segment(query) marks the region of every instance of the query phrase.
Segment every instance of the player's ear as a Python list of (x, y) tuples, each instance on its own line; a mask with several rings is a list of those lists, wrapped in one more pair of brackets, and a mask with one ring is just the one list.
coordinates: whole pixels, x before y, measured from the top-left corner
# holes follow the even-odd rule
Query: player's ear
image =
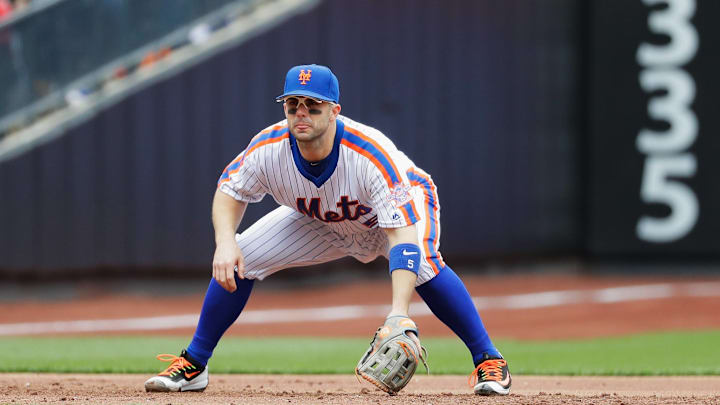
[(331, 111), (332, 115), (336, 118), (339, 114), (341, 110), (341, 106), (338, 104), (333, 104)]

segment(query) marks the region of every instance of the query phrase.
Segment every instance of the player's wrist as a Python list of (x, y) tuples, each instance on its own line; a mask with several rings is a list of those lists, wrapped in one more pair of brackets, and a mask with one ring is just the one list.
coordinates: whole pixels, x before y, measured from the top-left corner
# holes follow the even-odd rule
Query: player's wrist
[(235, 234), (233, 233), (231, 234), (225, 233), (221, 234), (216, 234), (215, 240), (216, 246), (225, 245), (232, 245), (236, 244), (235, 239)]
[(394, 310), (396, 309), (394, 309), (390, 311), (390, 313), (386, 316), (386, 320), (387, 318), (396, 317), (404, 317), (409, 318), (409, 316), (408, 311), (404, 311), (401, 309)]

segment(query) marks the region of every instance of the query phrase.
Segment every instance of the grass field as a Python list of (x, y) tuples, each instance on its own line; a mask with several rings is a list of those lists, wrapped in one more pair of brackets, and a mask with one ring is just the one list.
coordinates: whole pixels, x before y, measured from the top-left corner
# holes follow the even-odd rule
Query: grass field
[[(541, 375), (720, 375), (720, 330), (694, 332), (642, 334), (625, 337), (584, 340), (540, 341), (536, 342), (497, 340), (496, 344), (509, 361), (514, 374)], [(117, 373), (156, 373), (168, 364), (155, 360), (155, 355), (161, 353), (177, 353), (189, 343), (187, 338), (151, 336), (38, 337), (0, 338), (0, 372)], [(213, 373), (236, 373), (349, 374), (369, 342), (369, 339), (324, 339), (304, 337), (290, 338), (238, 338), (228, 337), (221, 341), (210, 364)], [(432, 374), (467, 374), (470, 370), (469, 354), (463, 344), (455, 338), (427, 338), (422, 340), (429, 353), (429, 366)]]

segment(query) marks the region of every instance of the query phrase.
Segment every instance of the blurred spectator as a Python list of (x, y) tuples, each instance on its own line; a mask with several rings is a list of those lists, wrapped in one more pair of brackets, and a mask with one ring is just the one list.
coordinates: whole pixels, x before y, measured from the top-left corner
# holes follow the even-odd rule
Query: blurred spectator
[[(20, 103), (24, 93), (28, 92), (29, 82), (28, 75), (23, 56), (23, 46), (21, 38), (17, 35), (13, 35), (12, 27), (6, 27), (0, 30), (0, 108), (0, 113), (9, 111)], [(0, 0), (0, 22), (4, 19), (9, 18), (11, 14), (20, 11), (29, 5), (30, 0), (16, 0), (12, 2), (8, 0)]]
[(167, 57), (171, 53), (171, 49), (168, 47), (164, 47), (157, 51), (149, 51), (143, 58), (139, 64), (140, 69), (146, 68), (152, 65), (156, 62), (162, 59)]
[[(0, 102), (8, 102), (4, 100), (7, 96), (1, 96), (9, 93), (10, 89), (9, 87), (12, 79), (12, 75), (14, 71), (12, 61), (13, 52), (11, 44), (11, 34), (9, 29), (4, 28), (0, 30)], [(0, 22), (9, 18), (13, 10), (12, 4), (7, 0), (0, 0)]]
[(1, 21), (9, 17), (12, 12), (12, 4), (8, 1), (10, 0), (0, 0), (0, 21)]
[(31, 2), (31, 0), (14, 0), (14, 9), (15, 11), (19, 11), (23, 9), (28, 6)]

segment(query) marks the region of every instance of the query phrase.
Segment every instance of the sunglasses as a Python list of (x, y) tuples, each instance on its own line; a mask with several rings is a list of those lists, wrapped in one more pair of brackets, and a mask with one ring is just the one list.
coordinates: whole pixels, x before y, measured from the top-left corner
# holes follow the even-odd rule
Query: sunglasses
[(307, 97), (288, 97), (282, 100), (288, 108), (288, 114), (295, 115), (300, 105), (304, 105), (310, 114), (317, 115), (323, 112), (319, 109), (319, 105), (323, 103), (323, 101)]

